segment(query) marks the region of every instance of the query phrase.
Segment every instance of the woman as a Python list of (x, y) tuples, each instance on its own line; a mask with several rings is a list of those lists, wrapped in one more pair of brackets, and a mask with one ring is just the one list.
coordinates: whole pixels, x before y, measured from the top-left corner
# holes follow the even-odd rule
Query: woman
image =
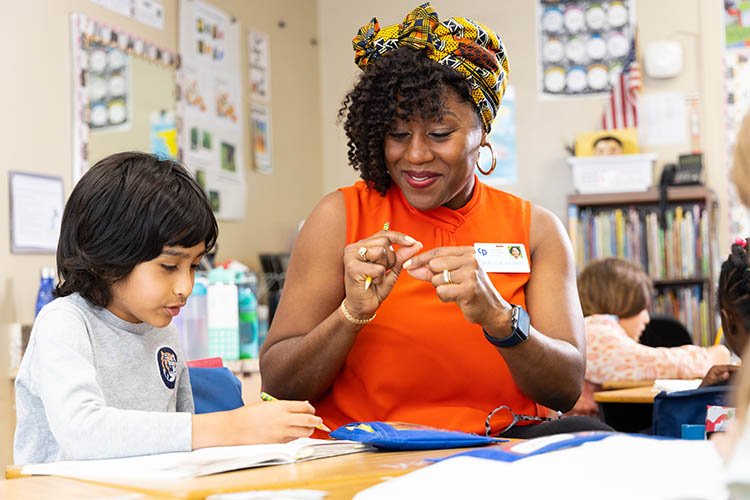
[[(324, 197), (308, 218), (294, 247), (282, 298), (260, 358), (264, 390), (278, 397), (312, 400), (328, 425), (334, 427), (354, 421), (380, 420), (401, 421), (479, 433), (485, 432), (485, 421), (493, 435), (509, 428), (531, 438), (535, 432), (554, 432), (561, 421), (536, 426), (547, 412), (539, 404), (559, 411), (571, 408), (580, 394), (584, 369), (582, 317), (576, 296), (572, 253), (561, 224), (549, 211), (482, 184), (473, 172), (483, 146), (492, 151), (487, 136), (507, 83), (508, 65), (503, 44), (496, 34), (481, 24), (459, 17), (441, 21), (428, 3), (411, 11), (402, 24), (380, 28), (376, 19), (361, 28), (354, 40), (355, 61), (364, 71), (339, 112), (349, 141), (349, 160), (363, 180)], [(524, 245), (531, 260), (505, 268), (492, 262), (494, 244)]]
[(655, 348), (639, 344), (639, 339), (650, 319), (648, 308), (652, 294), (651, 278), (636, 264), (616, 258), (607, 258), (590, 263), (581, 273), (578, 279), (579, 294), (585, 317), (586, 350), (586, 385), (583, 395), (571, 413), (581, 415), (597, 415), (598, 409), (592, 395), (607, 380), (651, 380), (659, 378), (673, 378), (686, 379), (704, 377), (713, 364), (728, 364), (729, 352), (725, 346), (714, 346), (707, 348), (690, 345), (671, 348)]

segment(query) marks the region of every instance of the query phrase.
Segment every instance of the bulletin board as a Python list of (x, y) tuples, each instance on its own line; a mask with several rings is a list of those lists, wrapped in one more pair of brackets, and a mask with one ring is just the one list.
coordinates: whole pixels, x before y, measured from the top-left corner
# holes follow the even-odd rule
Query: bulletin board
[[(734, 148), (741, 122), (746, 114), (750, 112), (750, 63), (750, 47), (743, 47), (739, 48), (727, 48), (725, 53), (727, 98), (726, 105), (726, 127), (727, 161), (726, 174), (729, 178), (734, 158)], [(750, 210), (741, 203), (734, 184), (730, 181), (729, 186), (728, 200), (729, 234), (733, 236), (750, 235)]]
[(244, 139), (245, 121), (242, 105), (239, 23), (227, 13), (209, 4), (196, 0), (181, 0), (180, 5), (180, 51), (182, 64), (178, 76), (181, 88), (178, 109), (182, 122), (180, 137), (181, 157), (206, 192), (217, 218), (224, 220), (242, 220), (245, 214), (245, 143)]
[(537, 0), (538, 79), (540, 96), (545, 97), (575, 97), (605, 94), (611, 89), (613, 79), (620, 73), (629, 51), (634, 37), (635, 15), (635, 2), (628, 0), (601, 0), (569, 1)]

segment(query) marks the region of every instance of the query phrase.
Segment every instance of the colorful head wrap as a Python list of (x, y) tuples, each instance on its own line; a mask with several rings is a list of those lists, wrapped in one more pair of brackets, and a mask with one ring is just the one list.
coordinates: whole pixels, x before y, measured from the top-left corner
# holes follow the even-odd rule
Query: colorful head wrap
[(437, 14), (428, 2), (409, 12), (401, 24), (380, 28), (377, 18), (362, 26), (353, 40), (356, 64), (363, 70), (381, 55), (400, 47), (409, 47), (416, 50), (424, 50), (428, 58), (456, 70), (465, 76), (471, 87), (471, 96), (480, 113), (485, 129), (489, 131), (507, 85), (509, 67), (503, 44), (495, 32), (484, 25), (465, 18), (449, 18), (440, 23)]

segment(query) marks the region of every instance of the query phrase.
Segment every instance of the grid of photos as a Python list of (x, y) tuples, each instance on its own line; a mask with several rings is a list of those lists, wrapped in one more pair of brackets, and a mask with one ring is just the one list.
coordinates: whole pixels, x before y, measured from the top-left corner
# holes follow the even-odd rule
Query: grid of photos
[(607, 93), (611, 88), (612, 83), (620, 73), (633, 46), (633, 5), (627, 0), (599, 1), (558, 1), (540, 0), (538, 4), (539, 68), (541, 94), (549, 96), (572, 96)]
[(86, 84), (89, 99), (88, 112), (88, 123), (90, 128), (98, 130), (114, 127), (126, 126), (130, 118), (129, 105), (129, 55), (119, 48), (105, 45), (98, 42), (90, 42), (86, 48), (87, 59)]

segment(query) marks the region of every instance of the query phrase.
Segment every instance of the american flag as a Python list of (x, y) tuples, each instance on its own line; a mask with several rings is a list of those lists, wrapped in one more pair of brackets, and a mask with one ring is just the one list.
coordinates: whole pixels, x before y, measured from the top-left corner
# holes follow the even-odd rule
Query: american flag
[(631, 38), (630, 49), (623, 65), (622, 70), (613, 82), (609, 98), (602, 119), (602, 128), (607, 130), (612, 129), (638, 127), (637, 98), (642, 88), (641, 72), (636, 56), (636, 45), (635, 40)]

